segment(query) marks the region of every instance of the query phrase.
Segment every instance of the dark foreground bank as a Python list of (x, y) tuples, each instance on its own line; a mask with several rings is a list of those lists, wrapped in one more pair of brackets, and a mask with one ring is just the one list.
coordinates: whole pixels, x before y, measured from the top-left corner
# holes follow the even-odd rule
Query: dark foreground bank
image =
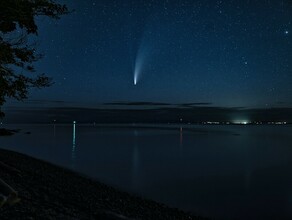
[(0, 219), (109, 219), (189, 219), (204, 219), (166, 206), (153, 201), (145, 200), (117, 190), (113, 188), (77, 174), (71, 171), (31, 157), (15, 152), (0, 149), (0, 161), (21, 171), (21, 175), (17, 175), (6, 170), (1, 170), (1, 178), (18, 191), (21, 202), (13, 206), (6, 205), (0, 208)]
[(18, 132), (20, 130), (12, 130), (1, 128), (0, 129), (0, 136), (10, 136)]

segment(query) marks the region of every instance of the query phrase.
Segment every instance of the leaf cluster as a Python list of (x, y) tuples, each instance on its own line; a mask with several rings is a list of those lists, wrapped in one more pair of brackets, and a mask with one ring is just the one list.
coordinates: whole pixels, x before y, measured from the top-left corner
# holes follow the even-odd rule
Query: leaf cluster
[(38, 36), (38, 28), (36, 22), (36, 16), (45, 16), (54, 19), (59, 19), (61, 15), (70, 13), (65, 5), (58, 4), (51, 0), (0, 0), (0, 119), (5, 114), (1, 111), (1, 107), (5, 102), (7, 98), (13, 98), (19, 100), (27, 99), (29, 89), (33, 87), (40, 88), (50, 86), (52, 83), (51, 79), (43, 74), (37, 75), (35, 70), (34, 63), (39, 60), (42, 56), (36, 52), (35, 46), (28, 43), (30, 35)]

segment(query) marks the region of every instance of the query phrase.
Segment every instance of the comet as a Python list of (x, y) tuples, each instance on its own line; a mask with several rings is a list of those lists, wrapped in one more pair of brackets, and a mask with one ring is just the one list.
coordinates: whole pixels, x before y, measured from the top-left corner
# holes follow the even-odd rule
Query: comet
[(137, 83), (136, 77), (134, 75), (134, 85), (138, 84)]
[(137, 85), (141, 79), (142, 75), (145, 71), (146, 73), (149, 66), (151, 62), (155, 53), (155, 51), (160, 46), (155, 44), (156, 42), (155, 37), (157, 34), (150, 29), (148, 28), (149, 30), (144, 32), (143, 36), (142, 37), (138, 48), (137, 49), (136, 57), (134, 61), (133, 76), (133, 81), (134, 85)]
[(143, 59), (140, 59), (142, 58), (138, 55), (136, 58), (135, 64), (134, 75), (134, 85), (137, 85), (138, 80), (139, 81), (141, 73), (141, 71), (143, 64)]

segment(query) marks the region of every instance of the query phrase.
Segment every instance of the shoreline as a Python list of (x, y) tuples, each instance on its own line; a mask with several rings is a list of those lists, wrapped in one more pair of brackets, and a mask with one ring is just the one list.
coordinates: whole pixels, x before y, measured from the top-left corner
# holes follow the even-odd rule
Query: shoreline
[(19, 129), (15, 130), (16, 129), (10, 129), (0, 128), (0, 136), (10, 136), (14, 135), (14, 134), (19, 132), (20, 130)]
[(68, 169), (60, 167), (44, 161), (19, 153), (7, 150), (0, 149), (0, 161), (21, 171), (21, 175), (16, 175), (4, 170), (1, 173), (1, 178), (15, 189), (18, 193), (21, 201), (13, 206), (6, 205), (0, 208), (0, 219), (98, 219), (168, 219), (208, 219), (187, 213), (176, 208), (170, 208), (163, 204), (153, 201), (145, 199), (123, 192), (77, 173)]

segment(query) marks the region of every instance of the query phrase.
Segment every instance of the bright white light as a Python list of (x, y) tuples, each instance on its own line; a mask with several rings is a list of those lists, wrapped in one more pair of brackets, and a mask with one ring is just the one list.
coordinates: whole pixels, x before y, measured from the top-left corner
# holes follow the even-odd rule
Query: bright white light
[(249, 121), (243, 120), (234, 120), (233, 123), (236, 124), (246, 125), (250, 123)]
[(134, 85), (138, 84), (137, 83), (137, 78), (135, 73), (134, 75)]
[(136, 60), (134, 74), (134, 85), (137, 85), (137, 83), (140, 77), (142, 64), (142, 60), (137, 58)]
[(290, 33), (289, 32), (287, 29), (285, 32), (286, 35)]

